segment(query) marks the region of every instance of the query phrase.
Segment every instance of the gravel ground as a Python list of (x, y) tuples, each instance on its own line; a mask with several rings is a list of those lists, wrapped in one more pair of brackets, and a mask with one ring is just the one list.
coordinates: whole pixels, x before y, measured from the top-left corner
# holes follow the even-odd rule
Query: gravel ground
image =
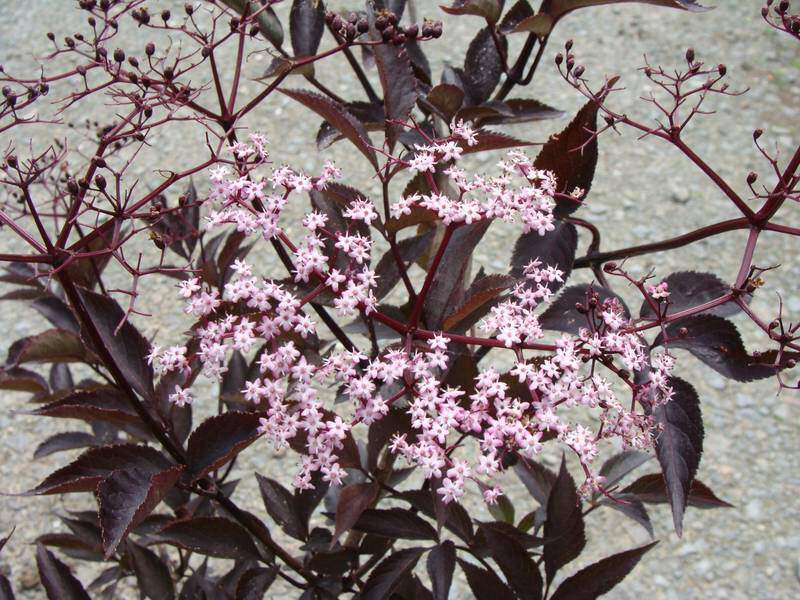
[[(678, 373), (695, 384), (701, 396), (706, 430), (705, 457), (698, 476), (738, 509), (731, 511), (689, 511), (682, 540), (673, 535), (667, 508), (652, 511), (659, 545), (609, 597), (665, 599), (712, 598), (794, 598), (800, 596), (800, 567), (798, 425), (800, 406), (796, 393), (777, 394), (773, 381), (740, 386), (700, 367), (687, 354)], [(749, 143), (753, 127), (763, 127), (769, 140), (788, 153), (800, 135), (800, 114), (796, 94), (800, 80), (800, 54), (794, 45), (760, 23), (760, 3), (752, 0), (725, 1), (712, 13), (698, 15), (638, 5), (580, 10), (559, 25), (535, 84), (523, 93), (573, 114), (582, 100), (554, 74), (551, 59), (567, 37), (575, 38), (579, 59), (596, 82), (603, 73), (619, 73), (628, 91), (618, 95), (616, 106), (632, 115), (652, 114), (636, 97), (648, 91), (636, 71), (645, 53), (652, 63), (680, 66), (686, 46), (693, 45), (702, 60), (727, 63), (732, 87), (753, 89), (742, 97), (712, 101), (718, 115), (698, 121), (689, 138), (700, 154), (742, 190), (746, 173), (756, 169), (768, 180), (767, 170)], [(604, 250), (655, 240), (684, 232), (691, 225), (732, 217), (733, 208), (682, 156), (655, 140), (637, 142), (630, 131), (621, 136), (604, 136), (592, 195), (584, 214), (604, 229)], [(67, 0), (8, 0), (0, 5), (0, 61), (10, 73), (34, 73), (37, 57), (48, 47), (44, 32), (53, 30), (59, 38), (85, 27), (84, 17)], [(283, 97), (272, 97), (249, 123), (269, 136), (275, 158), (312, 171), (327, 157), (338, 159), (350, 182), (368, 191), (368, 171), (337, 146), (322, 155), (307, 151), (319, 121)], [(68, 425), (13, 413), (24, 407), (23, 397), (5, 393), (0, 418), (0, 490), (14, 492), (30, 488), (69, 457), (59, 455), (31, 463), (29, 458), (38, 441)], [(84, 497), (26, 499), (8, 496), (0, 501), (0, 532), (17, 525), (16, 535), (2, 555), (2, 567), (31, 598), (39, 597), (31, 543), (39, 533), (59, 526), (55, 513), (87, 504)], [(743, 234), (727, 234), (675, 252), (631, 261), (630, 268), (639, 273), (655, 267), (660, 275), (687, 268), (714, 272), (732, 281), (744, 241)], [(185, 128), (159, 140), (136, 168), (144, 187), (153, 184), (155, 166), (177, 168), (193, 164), (203, 147), (197, 133)], [(647, 541), (645, 532), (615, 514), (589, 517), (592, 559)], [(786, 299), (789, 316), (800, 319), (800, 296), (797, 292), (800, 264), (788, 264), (768, 275), (767, 284), (754, 302), (754, 309), (769, 318), (774, 312), (776, 292)], [(435, 73), (448, 57), (446, 43), (467, 44), (477, 28), (477, 19), (451, 19), (436, 9), (434, 3), (420, 2), (424, 14), (445, 19), (446, 41), (428, 45)], [(174, 293), (166, 282), (153, 291), (152, 316), (141, 327), (162, 340), (172, 340), (186, 326), (174, 304), (167, 311), (161, 299)], [(494, 227), (476, 259), (490, 270), (505, 270), (509, 246), (507, 233)], [(766, 235), (754, 261), (761, 266), (777, 264), (800, 251), (796, 239)], [(34, 315), (3, 304), (0, 322), (9, 342), (41, 327)], [(254, 469), (273, 475), (284, 473), (292, 465), (262, 448), (250, 451), (241, 468), (243, 476)], [(62, 127), (42, 127), (25, 132), (39, 148), (56, 136), (68, 137), (73, 148), (90, 148), (75, 131)], [(564, 125), (562, 121), (509, 128), (517, 136), (540, 141)], [(348, 94), (342, 63), (333, 61), (320, 70), (322, 80), (340, 94)], [(119, 46), (140, 54), (144, 43), (130, 28), (119, 40)], [(244, 486), (238, 494), (244, 505), (258, 510), (259, 500), (252, 486)], [(78, 123), (102, 107), (88, 104), (65, 117)], [(3, 134), (0, 146), (28, 144), (28, 138)], [(753, 347), (758, 336), (740, 320), (744, 337)], [(266, 62), (254, 56), (247, 69), (257, 75)], [(247, 81), (240, 92), (246, 97), (261, 84)], [(507, 491), (523, 505), (525, 501), (518, 484)], [(78, 574), (87, 582), (96, 568), (82, 566)], [(15, 247), (7, 233), (0, 236), (2, 250)], [(462, 581), (453, 597), (470, 597)], [(489, 157), (476, 166), (489, 167), (497, 157)], [(800, 225), (796, 210), (786, 222)], [(182, 2), (165, 2), (177, 12)]]

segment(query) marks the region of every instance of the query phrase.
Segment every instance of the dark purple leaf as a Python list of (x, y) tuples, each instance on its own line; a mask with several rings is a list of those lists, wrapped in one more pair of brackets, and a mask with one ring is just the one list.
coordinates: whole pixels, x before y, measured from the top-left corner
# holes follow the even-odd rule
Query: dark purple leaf
[(236, 600), (262, 600), (269, 588), (275, 580), (277, 576), (277, 568), (273, 567), (267, 568), (258, 567), (247, 570), (240, 578), (236, 591)]
[(511, 538), (524, 549), (530, 549), (542, 546), (547, 540), (526, 533), (516, 526), (509, 522), (501, 521), (495, 521), (493, 522), (480, 522), (476, 535), (475, 544), (478, 546), (488, 546), (488, 541), (486, 537), (486, 532), (490, 530), (494, 531), (502, 536)]
[(455, 85), (443, 83), (432, 88), (428, 93), (426, 97), (427, 102), (438, 110), (440, 114), (446, 121), (450, 122), (461, 107), (462, 107), (465, 95), (464, 90)]
[(655, 408), (653, 414), (657, 424), (662, 428), (655, 441), (656, 452), (668, 490), (675, 529), (678, 535), (682, 534), (683, 517), (692, 481), (699, 465), (703, 447), (704, 432), (699, 399), (695, 390), (687, 381), (671, 376), (670, 381), (673, 391), (672, 400)]
[[(107, 296), (83, 289), (79, 289), (80, 300), (91, 317), (106, 350), (110, 353), (126, 380), (138, 394), (145, 398), (150, 398), (153, 393), (153, 371), (146, 358), (150, 350), (150, 344), (132, 323), (127, 320), (127, 315), (115, 300)], [(81, 335), (90, 347), (89, 338), (85, 333)]]
[(516, 280), (508, 275), (493, 274), (477, 278), (466, 291), (462, 302), (454, 308), (447, 316), (443, 324), (443, 329), (452, 332), (466, 331), (481, 319), (496, 303), (501, 294), (512, 287)]
[(127, 539), (126, 547), (128, 556), (135, 575), (138, 587), (142, 595), (153, 600), (172, 600), (175, 596), (174, 584), (170, 574), (169, 568), (165, 562), (151, 550)]
[(674, 8), (685, 10), (692, 12), (703, 12), (709, 10), (698, 3), (697, 0), (552, 0), (547, 4), (546, 12), (556, 20), (575, 9), (609, 4), (615, 4), (631, 2)]
[(324, 30), (324, 23), (325, 13), (323, 3), (315, 0), (293, 0), (290, 12), (290, 22), (289, 26), (291, 42), (295, 57), (299, 58), (315, 55), (319, 47)]
[(363, 512), (353, 526), (354, 529), (370, 534), (391, 538), (422, 540), (437, 540), (436, 530), (426, 521), (409, 510), (401, 508), (391, 508), (389, 509), (368, 509)]
[[(470, 44), (465, 57), (463, 78), (466, 93), (470, 103), (474, 105), (482, 103), (489, 99), (492, 93), (499, 82), (503, 71), (503, 62), (490, 28), (487, 26), (479, 31)], [(502, 51), (507, 53), (507, 39), (503, 36), (499, 38)]]
[(290, 536), (296, 539), (305, 540), (308, 536), (307, 521), (295, 505), (292, 493), (276, 481), (256, 473), (256, 477), (258, 482), (264, 504), (271, 518)]
[(605, 498), (600, 502), (601, 505), (607, 506), (620, 512), (629, 518), (640, 524), (649, 534), (652, 540), (654, 536), (653, 528), (648, 514), (641, 499), (632, 494), (615, 494), (613, 499)]
[(37, 495), (89, 491), (94, 491), (100, 481), (116, 470), (139, 469), (146, 473), (154, 475), (173, 466), (163, 455), (152, 447), (132, 444), (120, 444), (89, 449), (68, 465), (52, 473), (29, 493)]
[(246, 359), (240, 351), (235, 350), (232, 354), (227, 366), (227, 369), (223, 375), (220, 384), (220, 396), (225, 400), (230, 400), (234, 401), (242, 398), (241, 390), (244, 389), (249, 367)]
[(579, 571), (563, 581), (552, 596), (550, 600), (593, 600), (607, 593), (622, 581), (633, 569), (638, 563), (642, 556), (652, 548), (658, 542), (654, 542), (645, 546), (608, 557)]
[(577, 247), (578, 237), (577, 231), (574, 225), (558, 220), (555, 224), (554, 230), (547, 232), (543, 236), (534, 231), (521, 235), (516, 241), (511, 258), (511, 275), (518, 278), (524, 277), (524, 269), (527, 264), (534, 260), (538, 259), (545, 265), (557, 267), (563, 272), (563, 282), (552, 282), (549, 287), (554, 292), (562, 287), (571, 273)]
[(612, 291), (597, 284), (582, 284), (565, 288), (554, 302), (552, 302), (539, 318), (540, 325), (544, 329), (559, 331), (576, 335), (582, 327), (590, 328), (586, 315), (579, 313), (576, 309), (576, 304), (580, 303), (587, 308), (587, 293), (597, 293), (600, 302), (617, 301), (623, 306), (623, 315), (626, 319), (630, 319), (630, 314), (621, 297)]
[(2, 272), (0, 272), (0, 282), (10, 283), (21, 286), (26, 286), (36, 288), (42, 291), (42, 293), (46, 293), (43, 285), (38, 276), (40, 273), (30, 264), (19, 262), (5, 264)]
[[(407, 121), (416, 102), (418, 93), (417, 82), (408, 53), (401, 47), (397, 47), (391, 44), (381, 44), (373, 47), (373, 51), (381, 85), (386, 119), (400, 121)], [(402, 130), (399, 126), (387, 124), (386, 133), (390, 151), (396, 142)], [(368, 14), (370, 22), (370, 39), (374, 41), (382, 40), (381, 33), (374, 28), (375, 13), (368, 5)]]
[(410, 444), (415, 437), (411, 425), (411, 418), (406, 410), (394, 408), (389, 411), (384, 417), (376, 421), (370, 425), (368, 433), (367, 452), (367, 465), (370, 471), (375, 471), (378, 467), (378, 462), (383, 450), (395, 434), (407, 434)]
[(237, 523), (228, 519), (220, 517), (198, 517), (174, 522), (160, 531), (155, 538), (158, 542), (169, 544), (208, 556), (241, 560), (260, 560), (261, 557), (251, 537), (245, 529)]
[[(643, 476), (622, 490), (622, 494), (633, 494), (645, 503), (664, 504), (669, 502), (666, 485), (663, 474), (655, 473)], [(710, 488), (697, 479), (693, 479), (690, 488), (687, 505), (701, 509), (724, 508), (732, 508), (733, 505), (717, 497)]]
[(41, 544), (37, 544), (36, 561), (40, 578), (49, 600), (91, 600), (78, 579), (73, 575), (68, 566), (57, 558)]
[[(538, 169), (550, 171), (556, 176), (556, 188), (559, 192), (569, 194), (576, 188), (580, 188), (587, 194), (591, 187), (598, 156), (598, 144), (594, 133), (598, 127), (596, 121), (598, 106), (594, 101), (589, 101), (577, 114), (571, 123), (561, 132), (550, 137), (535, 160), (533, 165)], [(572, 213), (579, 207), (580, 203), (557, 198), (556, 215), (563, 216)]]
[(448, 599), (455, 567), (456, 555), (455, 545), (452, 541), (447, 540), (434, 547), (429, 553), (426, 564), (427, 570), (432, 584), (434, 600), (446, 600)]
[(87, 351), (86, 347), (78, 335), (70, 331), (59, 329), (50, 329), (41, 333), (17, 340), (9, 347), (6, 362), (6, 367), (15, 367), (24, 363), (86, 362), (92, 357)]
[(506, 35), (514, 31), (518, 24), (524, 19), (534, 15), (534, 11), (528, 0), (518, 0), (506, 13), (498, 27), (500, 33)]
[[(692, 308), (721, 297), (730, 292), (730, 285), (725, 284), (720, 278), (713, 274), (690, 271), (681, 271), (670, 274), (664, 281), (668, 284), (669, 292), (669, 305), (667, 314), (674, 314)], [(702, 312), (705, 314), (712, 314), (722, 317), (730, 316), (739, 312), (740, 308), (735, 302), (730, 302)], [(649, 303), (645, 299), (640, 309), (640, 317), (653, 320), (656, 316)]]
[(453, 0), (452, 6), (441, 6), (441, 9), (450, 14), (457, 15), (473, 15), (482, 17), (493, 23), (497, 22), (501, 14), (503, 4), (503, 0)]
[(180, 477), (183, 467), (178, 466), (153, 474), (136, 468), (114, 471), (98, 484), (96, 493), (99, 507), (99, 518), (102, 531), (103, 548), (106, 558), (110, 558), (131, 530), (144, 520), (155, 508)]
[(98, 445), (97, 439), (91, 434), (83, 432), (64, 432), (55, 434), (41, 442), (34, 451), (33, 458), (38, 459), (45, 457), (58, 452)]
[(342, 535), (354, 526), (364, 511), (371, 506), (377, 497), (379, 486), (374, 482), (348, 485), (341, 490), (335, 516), (335, 529), (331, 545), (335, 543)]
[(12, 587), (10, 582), (6, 576), (0, 574), (0, 600), (15, 600), (15, 595)]
[[(100, 421), (113, 424), (121, 427), (141, 424), (141, 419), (131, 405), (127, 398), (115, 388), (109, 386), (76, 391), (34, 410), (30, 414), (49, 417), (79, 419), (90, 423)], [(147, 431), (139, 427), (144, 435)]]
[(505, 134), (483, 128), (481, 128), (476, 133), (478, 141), (476, 145), (470, 146), (464, 142), (460, 143), (463, 149), (463, 154), (469, 154), (495, 150), (522, 147), (532, 145), (531, 142), (520, 140)]
[(377, 159), (366, 130), (361, 122), (348, 112), (345, 107), (317, 93), (303, 90), (292, 90), (281, 87), (280, 91), (286, 95), (301, 103), (321, 116), (344, 136), (368, 159), (373, 166), (377, 168)]
[[(105, 251), (105, 253), (77, 259), (66, 268), (66, 272), (75, 284), (88, 289), (92, 289), (96, 286), (103, 271), (110, 261), (112, 254), (108, 251), (111, 241), (99, 235), (87, 242), (84, 237), (70, 248), (77, 253), (94, 253)], [(121, 238), (125, 239), (126, 233), (124, 229), (120, 234)]]
[(427, 549), (415, 547), (401, 550), (395, 552), (383, 560), (373, 569), (362, 590), (360, 597), (364, 600), (381, 600), (391, 597), (392, 593), (400, 584), (403, 578), (411, 573), (421, 556)]
[(69, 366), (65, 363), (56, 363), (51, 366), (48, 380), (50, 388), (54, 391), (66, 391), (72, 389), (75, 385)]
[(514, 598), (513, 593), (509, 587), (493, 572), (482, 568), (459, 558), (458, 563), (465, 574), (469, 586), (476, 600), (497, 600), (509, 598)]
[(563, 117), (563, 112), (538, 101), (533, 99), (508, 99), (502, 103), (504, 111), (493, 111), (478, 117), (476, 121), (478, 125), (507, 124), (513, 124), (552, 119)]
[[(464, 541), (470, 543), (474, 535), (471, 518), (465, 509), (459, 503), (450, 503), (444, 506), (444, 526)], [(423, 490), (409, 490), (401, 493), (399, 497), (427, 516), (438, 521), (441, 517), (437, 513), (437, 509), (442, 508), (435, 503), (433, 496), (436, 492)]]
[(221, 467), (226, 464), (257, 439), (260, 435), (258, 431), (259, 421), (263, 414), (231, 411), (207, 419), (193, 431), (188, 440), (188, 466), (194, 477), (199, 479), (208, 473)]
[[(390, 248), (379, 261), (375, 269), (378, 282), (375, 292), (376, 297), (379, 301), (386, 296), (400, 280), (400, 271), (395, 256)], [(434, 237), (435, 231), (429, 230), (421, 234), (397, 242), (397, 250), (402, 262), (406, 269), (427, 252)]]
[(19, 367), (11, 367), (13, 368), (0, 369), (0, 389), (27, 392), (38, 394), (47, 393), (49, 390), (48, 383), (38, 373)]
[(547, 508), (547, 517), (544, 524), (544, 535), (549, 541), (545, 543), (543, 551), (546, 575), (548, 583), (552, 581), (557, 571), (580, 555), (586, 543), (581, 503), (573, 480), (566, 467), (566, 460), (562, 458), (561, 467), (548, 499)]
[(524, 600), (538, 600), (542, 598), (543, 588), (543, 581), (538, 566), (521, 545), (515, 538), (504, 534), (499, 528), (480, 528), (483, 536), (487, 543), (490, 555), (498, 565), (505, 576), (508, 583), (520, 598)]
[(77, 560), (96, 562), (100, 562), (104, 560), (101, 546), (98, 534), (96, 544), (93, 536), (90, 540), (74, 534), (68, 533), (53, 533), (40, 536), (35, 541), (49, 547), (53, 547), (57, 548), (66, 555)]
[(514, 467), (516, 473), (529, 492), (540, 505), (546, 508), (553, 486), (557, 478), (556, 474), (540, 463), (529, 459), (521, 458)]
[(635, 450), (625, 450), (611, 457), (605, 461), (600, 470), (599, 474), (605, 478), (603, 485), (607, 488), (612, 487), (618, 483), (628, 474), (652, 458), (651, 454)]
[(457, 302), (463, 292), (464, 282), (464, 277), (474, 249), (480, 241), (490, 224), (488, 220), (463, 226), (455, 230), (444, 253), (425, 300), (425, 311), (429, 328), (434, 329), (440, 328), (447, 310)]
[(55, 328), (69, 331), (75, 333), (79, 333), (80, 327), (71, 310), (65, 302), (56, 296), (43, 296), (31, 302), (30, 306), (49, 321)]
[[(672, 348), (681, 348), (687, 350), (698, 359), (725, 377), (743, 382), (767, 378), (775, 374), (778, 369), (759, 357), (750, 355), (745, 348), (737, 328), (733, 323), (719, 316), (708, 314), (701, 314), (688, 317), (669, 323), (653, 342), (653, 346), (666, 345)], [(669, 343), (664, 345), (664, 332), (669, 337)]]

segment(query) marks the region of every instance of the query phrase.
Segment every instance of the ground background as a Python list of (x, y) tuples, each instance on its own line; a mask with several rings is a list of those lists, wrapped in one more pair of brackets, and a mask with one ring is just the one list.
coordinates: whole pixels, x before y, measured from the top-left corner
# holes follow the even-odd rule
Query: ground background
[[(652, 516), (660, 543), (609, 597), (625, 599), (750, 598), (794, 598), (800, 594), (800, 565), (798, 425), (800, 405), (796, 394), (776, 395), (776, 386), (770, 381), (744, 386), (730, 383), (685, 356), (678, 373), (694, 383), (701, 396), (706, 429), (705, 454), (698, 476), (739, 509), (732, 511), (688, 511), (683, 540), (672, 534), (668, 510), (654, 510)], [(695, 46), (699, 57), (712, 63), (726, 62), (732, 86), (752, 89), (744, 97), (714, 101), (718, 115), (699, 121), (689, 137), (700, 153), (742, 191), (748, 170), (766, 171), (750, 144), (751, 129), (762, 126), (770, 143), (790, 152), (800, 136), (800, 49), (760, 23), (760, 3), (752, 0), (719, 0), (716, 11), (697, 15), (636, 4), (579, 11), (561, 23), (549, 46), (535, 84), (521, 92), (573, 114), (582, 100), (556, 76), (551, 59), (567, 37), (575, 38), (579, 60), (596, 81), (605, 73), (619, 73), (629, 91), (619, 96), (616, 106), (632, 114), (648, 114), (637, 96), (647, 91), (637, 69), (645, 52), (651, 62), (680, 66), (686, 46)], [(734, 216), (731, 206), (687, 161), (667, 146), (654, 141), (637, 142), (630, 131), (622, 137), (605, 136), (601, 143), (601, 156), (586, 216), (604, 228), (604, 249), (651, 241), (686, 231), (691, 225)], [(36, 59), (48, 48), (45, 32), (54, 31), (59, 38), (85, 28), (85, 19), (70, 0), (7, 0), (0, 4), (0, 61), (10, 73), (36, 73)], [(0, 398), (0, 491), (26, 490), (69, 457), (61, 455), (30, 463), (30, 455), (39, 440), (67, 425), (13, 413), (24, 406), (23, 398), (8, 394)], [(337, 158), (349, 181), (360, 182), (367, 171), (338, 146), (321, 156), (307, 150), (320, 120), (283, 98), (272, 97), (250, 123), (268, 135), (276, 160), (313, 171), (327, 157)], [(0, 562), (17, 586), (38, 598), (32, 542), (39, 533), (58, 525), (55, 512), (80, 505), (86, 499), (22, 498), (0, 498), (0, 532), (18, 527)], [(797, 240), (766, 235), (755, 258), (758, 265), (786, 264), (772, 275), (753, 305), (769, 318), (778, 292), (787, 300), (787, 311), (795, 320), (800, 318), (800, 264), (792, 260), (799, 250)], [(656, 267), (660, 275), (687, 268), (714, 272), (732, 281), (737, 263), (727, 257), (740, 253), (745, 237), (729, 234), (673, 253), (645, 258), (630, 264), (637, 272)], [(616, 515), (605, 513), (605, 517), (588, 521), (594, 558), (647, 541), (646, 533)], [(191, 164), (203, 142), (188, 134), (161, 138), (136, 171), (146, 187), (156, 166), (179, 167)], [(477, 19), (449, 17), (428, 1), (418, 3), (420, 15), (445, 19), (446, 41), (426, 46), (436, 74), (447, 57), (450, 44), (467, 45), (477, 28)], [(162, 301), (174, 294), (167, 284), (149, 308), (155, 316), (140, 325), (166, 342), (186, 327), (175, 306)], [(41, 327), (34, 314), (14, 305), (0, 304), (0, 327), (6, 344)], [(495, 230), (476, 258), (494, 272), (506, 269), (510, 244), (504, 232)], [(291, 469), (291, 463), (262, 448), (250, 451), (242, 472), (254, 469), (273, 476)], [(55, 136), (75, 136), (64, 128), (44, 127), (0, 138), (0, 146), (27, 144), (29, 136), (40, 149)], [(566, 123), (562, 121), (516, 126), (509, 132), (539, 142)], [(349, 93), (341, 64), (333, 61), (320, 70), (321, 79), (339, 93)], [(119, 46), (141, 55), (144, 42), (131, 27), (119, 39)], [(94, 116), (101, 106), (95, 103), (67, 116), (76, 123)], [(254, 57), (249, 66), (255, 74), (266, 65), (262, 57)], [(0, 231), (0, 249), (14, 246), (7, 233)], [(152, 2), (153, 7), (168, 5), (177, 13), (184, 2)], [(242, 94), (253, 93), (261, 84), (247, 81)], [(243, 503), (257, 509), (260, 502), (253, 493)], [(510, 486), (509, 493), (523, 499), (519, 486)], [(754, 333), (743, 326), (744, 338), (755, 341)], [(91, 568), (78, 572), (87, 583)], [(800, 220), (796, 214), (788, 217), (796, 226)], [(468, 597), (463, 585), (456, 594)], [(478, 167), (492, 165), (494, 156)]]

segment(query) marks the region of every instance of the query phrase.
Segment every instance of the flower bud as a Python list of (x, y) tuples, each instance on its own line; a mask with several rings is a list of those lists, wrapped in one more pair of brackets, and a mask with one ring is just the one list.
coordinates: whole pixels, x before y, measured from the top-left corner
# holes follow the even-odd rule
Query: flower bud
[(611, 273), (617, 269), (617, 264), (614, 262), (608, 262), (603, 266), (603, 270), (607, 273)]
[(756, 129), (753, 133), (753, 138), (754, 140), (758, 140), (763, 134), (763, 130), (759, 128), (760, 129)]
[(722, 64), (718, 64), (718, 69), (719, 75), (724, 77), (727, 73), (727, 69), (726, 65)]
[(582, 65), (578, 65), (574, 70), (573, 73), (576, 78), (580, 78), (583, 74), (585, 69)]
[(155, 46), (153, 42), (148, 42), (145, 48), (145, 52), (148, 57), (153, 55), (155, 51)]
[(419, 28), (417, 24), (412, 24), (404, 29), (404, 32), (407, 38), (413, 40), (418, 36), (419, 32)]
[(7, 164), (13, 168), (15, 168), (18, 164), (18, 160), (16, 156), (12, 154), (9, 154), (6, 158), (6, 160)]
[(686, 337), (689, 333), (688, 328), (684, 327), (682, 327), (678, 329), (678, 333), (679, 337)]
[(366, 33), (369, 29), (369, 24), (367, 20), (365, 19), (361, 19), (357, 22), (356, 26), (359, 33)]
[(47, 32), (46, 36), (50, 41), (54, 41), (55, 38), (55, 34), (52, 32)]
[(95, 185), (96, 185), (98, 189), (103, 190), (105, 189), (107, 184), (105, 179), (102, 174), (97, 174), (94, 179)]
[(118, 63), (122, 63), (125, 59), (125, 54), (123, 50), (119, 48), (116, 48), (113, 55), (115, 61)]
[(166, 9), (162, 11), (161, 16), (162, 20), (166, 23), (170, 19), (171, 15), (170, 11)]
[(572, 48), (573, 46), (573, 41), (572, 39), (568, 39), (565, 44), (565, 47), (568, 53)]
[(750, 186), (751, 185), (756, 182), (756, 181), (758, 177), (757, 173), (753, 172), (750, 172), (747, 177), (747, 182)]
[(563, 54), (559, 52), (559, 53), (556, 54), (555, 59), (555, 64), (557, 65), (561, 65), (563, 62), (564, 58)]
[(188, 3), (184, 4), (184, 9), (187, 15), (191, 16), (194, 12), (194, 8), (192, 4)]
[(138, 59), (132, 56), (128, 58), (128, 62), (132, 67), (136, 68), (139, 66)]
[(694, 49), (690, 47), (690, 48), (687, 49), (685, 56), (687, 63), (691, 64), (694, 62), (695, 58), (695, 53)]

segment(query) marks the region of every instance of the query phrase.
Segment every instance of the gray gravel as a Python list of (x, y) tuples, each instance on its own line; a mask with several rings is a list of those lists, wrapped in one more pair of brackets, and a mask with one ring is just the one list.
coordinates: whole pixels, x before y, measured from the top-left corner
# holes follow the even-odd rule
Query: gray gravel
[[(662, 599), (715, 598), (794, 598), (800, 596), (800, 564), (798, 426), (800, 407), (796, 393), (777, 395), (774, 382), (736, 385), (701, 367), (688, 355), (682, 358), (678, 373), (694, 383), (701, 396), (706, 429), (705, 456), (698, 476), (738, 509), (730, 511), (688, 511), (683, 539), (674, 536), (667, 508), (652, 511), (658, 545), (609, 597)], [(551, 59), (567, 37), (575, 38), (579, 59), (595, 82), (605, 73), (619, 73), (628, 91), (617, 96), (616, 106), (632, 115), (649, 115), (649, 108), (635, 98), (647, 91), (637, 69), (645, 52), (652, 63), (680, 66), (686, 46), (693, 45), (703, 60), (726, 63), (733, 87), (753, 89), (743, 97), (711, 101), (718, 115), (698, 121), (688, 138), (703, 156), (742, 191), (746, 172), (757, 169), (767, 181), (768, 172), (749, 142), (753, 127), (762, 126), (770, 143), (789, 153), (800, 136), (798, 101), (800, 58), (797, 47), (760, 23), (760, 1), (721, 2), (716, 11), (698, 15), (637, 5), (580, 10), (560, 24), (534, 86), (523, 93), (573, 114), (582, 100), (555, 75)], [(619, 138), (609, 134), (602, 139), (600, 164), (585, 216), (604, 228), (604, 250), (645, 242), (685, 232), (691, 226), (734, 216), (733, 208), (682, 156), (656, 140), (637, 142), (629, 130)], [(0, 4), (0, 61), (9, 72), (34, 73), (37, 57), (48, 47), (44, 32), (54, 30), (59, 38), (85, 27), (84, 17), (65, 0), (11, 0)], [(327, 157), (337, 158), (351, 183), (369, 191), (368, 172), (361, 161), (352, 161), (342, 145), (320, 155), (307, 149), (319, 121), (284, 97), (273, 97), (254, 115), (249, 125), (269, 135), (275, 158), (313, 171)], [(69, 458), (62, 455), (31, 463), (31, 452), (44, 437), (69, 425), (12, 413), (25, 407), (22, 396), (4, 394), (0, 422), (0, 490), (14, 492), (28, 489)], [(6, 496), (0, 500), (0, 532), (18, 526), (13, 540), (4, 551), (0, 563), (19, 589), (28, 589), (29, 598), (39, 597), (31, 543), (39, 533), (59, 526), (54, 513), (87, 505), (87, 497), (24, 499)], [(631, 261), (635, 273), (655, 268), (660, 275), (686, 268), (714, 272), (731, 281), (745, 240), (742, 234), (728, 234), (675, 252)], [(202, 140), (191, 129), (180, 127), (169, 136), (162, 135), (136, 168), (143, 187), (154, 185), (156, 166), (180, 169), (202, 156)], [(617, 515), (598, 511), (589, 518), (590, 556), (594, 559), (647, 541), (646, 533)], [(788, 264), (767, 276), (767, 283), (752, 306), (767, 319), (774, 315), (776, 294), (780, 293), (792, 318), (800, 318), (800, 297), (797, 292), (800, 264)], [(155, 316), (141, 322), (142, 328), (164, 340), (174, 339), (187, 324), (173, 305), (165, 305), (161, 299), (174, 293), (169, 283), (161, 282), (150, 304), (141, 305)], [(448, 56), (447, 43), (466, 45), (479, 26), (476, 19), (445, 18), (446, 41), (429, 45), (435, 72)], [(756, 254), (757, 265), (778, 264), (800, 251), (796, 239), (766, 235)], [(509, 246), (506, 232), (494, 228), (476, 258), (490, 270), (505, 270)], [(0, 321), (8, 342), (42, 327), (34, 315), (3, 304)], [(250, 451), (240, 470), (245, 477), (254, 469), (274, 476), (291, 469), (291, 463), (261, 447)], [(68, 137), (72, 148), (89, 149), (75, 132), (54, 126), (26, 131), (40, 148), (56, 135)], [(322, 79), (338, 93), (349, 94), (343, 63), (332, 61), (320, 70)], [(564, 125), (563, 121), (509, 128), (515, 135), (539, 142)], [(129, 28), (118, 44), (130, 52), (140, 53), (144, 42)], [(258, 510), (260, 502), (251, 484), (238, 493), (243, 505)], [(97, 103), (66, 115), (77, 123), (101, 108)], [(518, 484), (508, 488), (522, 515), (527, 501)], [(28, 144), (18, 133), (2, 135), (0, 146)], [(740, 319), (740, 327), (751, 348), (759, 341), (755, 331)], [(262, 56), (253, 56), (247, 69), (251, 77), (266, 66)], [(445, 17), (432, 3), (420, 2), (422, 15)], [(240, 93), (250, 95), (262, 84), (246, 80)], [(77, 573), (87, 582), (96, 567), (83, 565)], [(5, 232), (0, 237), (2, 251), (16, 246)], [(792, 206), (786, 222), (800, 226), (797, 210)], [(470, 597), (462, 581), (454, 597)], [(492, 156), (476, 166), (487, 169), (497, 158)], [(184, 2), (166, 2), (176, 13)]]

